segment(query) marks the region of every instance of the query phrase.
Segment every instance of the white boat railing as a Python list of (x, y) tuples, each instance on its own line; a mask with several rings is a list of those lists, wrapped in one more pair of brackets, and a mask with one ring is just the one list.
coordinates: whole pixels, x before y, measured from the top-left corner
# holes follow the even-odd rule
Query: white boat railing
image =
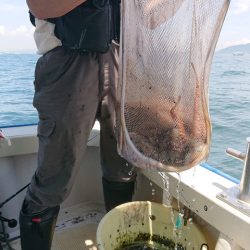
[(247, 147), (247, 151), (245, 159), (244, 167), (241, 180), (240, 187), (240, 199), (245, 202), (247, 202), (250, 206), (250, 137), (248, 137), (247, 140), (248, 144)]
[(241, 179), (240, 184), (230, 189), (223, 192), (218, 195), (218, 198), (224, 201), (237, 208), (248, 215), (250, 215), (250, 137), (248, 137), (247, 140), (247, 148), (246, 153), (243, 153), (237, 150), (230, 148), (226, 149), (227, 154), (235, 158), (244, 162), (244, 166)]

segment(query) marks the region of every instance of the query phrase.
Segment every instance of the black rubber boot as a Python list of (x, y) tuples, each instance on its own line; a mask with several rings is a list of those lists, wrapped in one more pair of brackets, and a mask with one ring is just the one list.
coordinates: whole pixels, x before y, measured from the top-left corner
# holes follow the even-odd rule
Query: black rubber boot
[(107, 180), (103, 178), (102, 180), (103, 186), (104, 199), (105, 203), (105, 207), (107, 212), (114, 208), (115, 207), (121, 204), (132, 201), (132, 198), (134, 193), (135, 185), (135, 181), (127, 182), (112, 182)]
[(57, 218), (59, 211), (59, 206), (55, 206), (57, 207), (50, 208), (38, 213), (29, 214), (25, 214), (22, 209), (20, 213), (19, 220), (20, 225), (21, 243), (22, 250), (50, 250), (51, 248), (52, 241)]

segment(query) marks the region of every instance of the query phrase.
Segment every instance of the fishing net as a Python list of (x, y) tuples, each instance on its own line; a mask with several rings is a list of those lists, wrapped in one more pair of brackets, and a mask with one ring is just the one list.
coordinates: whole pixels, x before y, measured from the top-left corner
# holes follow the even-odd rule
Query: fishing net
[(117, 87), (116, 96), (117, 103), (116, 116), (116, 128), (118, 143), (118, 149), (121, 155), (137, 167), (149, 169), (156, 169), (162, 171), (181, 171), (192, 167), (206, 160), (209, 153), (211, 134), (211, 126), (208, 107), (208, 83), (212, 59), (217, 41), (229, 4), (229, 0), (124, 0), (122, 8), (122, 37), (120, 55), (120, 81)]

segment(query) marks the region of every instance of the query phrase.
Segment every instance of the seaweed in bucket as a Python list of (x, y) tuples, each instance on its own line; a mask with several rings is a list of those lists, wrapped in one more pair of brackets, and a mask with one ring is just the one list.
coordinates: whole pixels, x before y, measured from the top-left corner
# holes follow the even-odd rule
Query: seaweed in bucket
[(129, 242), (123, 241), (119, 247), (114, 250), (185, 250), (185, 248), (179, 243), (176, 244), (173, 240), (169, 239), (164, 236), (155, 235), (155, 234), (151, 237), (149, 233), (139, 233), (138, 235), (133, 242)]

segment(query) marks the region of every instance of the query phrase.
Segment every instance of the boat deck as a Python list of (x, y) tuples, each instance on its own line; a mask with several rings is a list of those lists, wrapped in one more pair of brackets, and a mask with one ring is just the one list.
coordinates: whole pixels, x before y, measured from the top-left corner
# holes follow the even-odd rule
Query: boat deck
[[(98, 224), (105, 213), (103, 206), (99, 204), (89, 203), (83, 203), (72, 207), (61, 210), (59, 215), (54, 237), (52, 245), (52, 250), (67, 250), (71, 249), (78, 250), (97, 250), (96, 241), (96, 232)], [(20, 241), (21, 240), (17, 240), (11, 243), (11, 247), (15, 250), (21, 250)], [(4, 247), (4, 250), (9, 249), (6, 247)]]

